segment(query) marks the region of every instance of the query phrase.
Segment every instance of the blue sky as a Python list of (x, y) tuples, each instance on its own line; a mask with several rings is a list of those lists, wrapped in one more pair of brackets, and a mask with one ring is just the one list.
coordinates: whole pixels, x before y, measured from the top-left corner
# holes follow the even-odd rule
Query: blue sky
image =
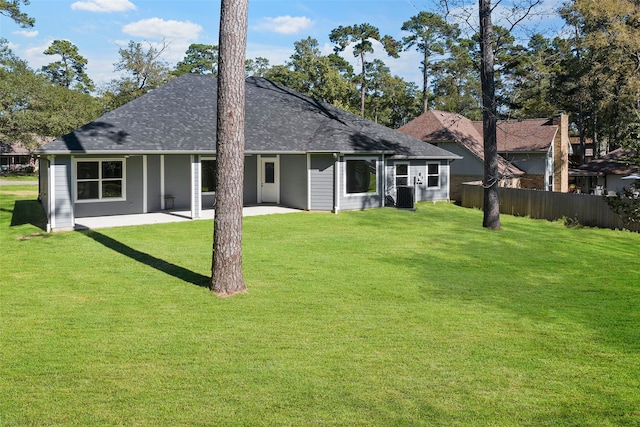
[[(8, 40), (13, 51), (36, 69), (59, 58), (41, 54), (55, 39), (65, 39), (71, 41), (88, 61), (87, 72), (97, 85), (117, 77), (112, 66), (119, 58), (118, 49), (126, 46), (130, 40), (159, 46), (163, 39), (170, 43), (162, 58), (173, 65), (182, 59), (190, 43), (218, 44), (220, 1), (204, 0), (32, 0), (23, 10), (37, 21), (33, 28), (23, 29), (4, 16), (0, 16), (0, 36)], [(382, 35), (388, 34), (399, 40), (406, 35), (400, 29), (404, 22), (421, 11), (437, 11), (434, 0), (250, 0), (247, 54), (247, 58), (266, 57), (271, 65), (284, 64), (293, 52), (294, 42), (310, 36), (318, 40), (323, 51), (328, 54), (333, 50), (328, 36), (332, 29), (355, 24), (368, 23), (378, 27)], [(398, 60), (389, 58), (379, 46), (372, 58), (381, 58), (390, 68), (392, 73), (411, 81), (420, 82), (420, 56), (416, 51), (403, 52)], [(526, 22), (521, 31), (544, 31), (547, 36), (556, 34), (562, 23), (547, 12), (558, 6), (558, 1), (548, 0), (539, 10), (543, 13)], [(354, 64), (358, 65), (350, 52), (345, 51), (342, 55)]]

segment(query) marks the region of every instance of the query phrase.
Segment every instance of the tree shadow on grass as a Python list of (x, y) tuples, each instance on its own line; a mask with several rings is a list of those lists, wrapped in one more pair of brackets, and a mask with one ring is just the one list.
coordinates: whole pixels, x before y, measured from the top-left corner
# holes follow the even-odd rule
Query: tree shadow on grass
[(30, 224), (42, 230), (46, 230), (46, 217), (43, 208), (39, 201), (35, 200), (16, 200), (14, 206), (10, 226), (17, 226)]
[(209, 287), (209, 277), (200, 274), (155, 257), (151, 255), (137, 250), (112, 238), (93, 230), (82, 231), (83, 234), (106, 247), (115, 251), (132, 259), (176, 278), (200, 287)]

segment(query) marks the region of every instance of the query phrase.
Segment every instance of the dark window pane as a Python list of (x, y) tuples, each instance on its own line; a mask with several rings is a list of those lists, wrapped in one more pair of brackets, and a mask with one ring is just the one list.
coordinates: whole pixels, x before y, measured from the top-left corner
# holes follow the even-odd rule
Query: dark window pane
[(408, 165), (406, 164), (397, 164), (396, 167), (396, 175), (403, 176), (409, 175), (408, 174)]
[(439, 176), (435, 175), (436, 176), (428, 176), (428, 187), (438, 187), (439, 185)]
[(78, 200), (99, 199), (99, 188), (98, 181), (88, 181), (86, 182), (77, 182), (77, 196)]
[(202, 192), (214, 192), (216, 185), (216, 171), (217, 165), (216, 160), (204, 160), (201, 162), (202, 166)]
[(407, 186), (408, 184), (408, 177), (396, 177), (396, 186)]
[(346, 179), (347, 193), (356, 193), (377, 192), (376, 167), (376, 161), (354, 160), (347, 160), (346, 175)]
[(122, 178), (122, 161), (106, 161), (102, 163), (102, 178), (105, 179), (118, 178)]
[(77, 179), (99, 179), (99, 162), (77, 162)]
[(122, 181), (118, 180), (114, 181), (104, 181), (102, 184), (102, 198), (118, 198), (122, 197)]
[(439, 174), (439, 165), (437, 164), (428, 164), (428, 174), (431, 175), (435, 175)]
[(265, 183), (275, 183), (275, 163), (273, 162), (266, 162), (265, 165), (265, 172), (264, 170), (265, 176)]

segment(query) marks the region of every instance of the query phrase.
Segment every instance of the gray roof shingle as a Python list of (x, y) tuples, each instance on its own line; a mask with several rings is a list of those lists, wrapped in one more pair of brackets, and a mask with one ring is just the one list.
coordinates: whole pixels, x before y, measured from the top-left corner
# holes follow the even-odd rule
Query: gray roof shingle
[[(459, 156), (386, 127), (369, 121), (265, 79), (252, 77), (246, 80), (245, 151), (251, 153), (287, 153), (330, 152), (353, 153), (383, 152), (400, 156), (430, 158), (455, 159)], [(217, 80), (208, 76), (184, 75), (52, 142), (37, 152), (44, 154), (82, 153), (93, 154), (142, 153), (215, 153)]]

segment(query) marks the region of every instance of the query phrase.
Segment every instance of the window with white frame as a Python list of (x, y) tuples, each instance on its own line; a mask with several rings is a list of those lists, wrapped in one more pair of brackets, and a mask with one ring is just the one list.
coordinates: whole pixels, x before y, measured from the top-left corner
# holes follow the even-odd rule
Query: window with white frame
[(405, 186), (409, 186), (409, 163), (405, 162), (400, 163), (398, 161), (395, 165), (395, 183), (396, 187)]
[(346, 175), (346, 194), (358, 194), (377, 193), (377, 159), (373, 158), (360, 158), (356, 159), (347, 159), (345, 171)]
[(122, 200), (126, 198), (125, 189), (125, 164), (124, 160), (106, 159), (99, 160), (78, 160), (76, 163), (76, 200), (81, 201), (104, 200)]
[(429, 163), (427, 166), (427, 187), (435, 188), (440, 186), (440, 178), (439, 163)]
[(216, 185), (217, 163), (216, 159), (209, 158), (211, 159), (201, 159), (201, 189), (202, 193), (211, 193), (215, 192)]

